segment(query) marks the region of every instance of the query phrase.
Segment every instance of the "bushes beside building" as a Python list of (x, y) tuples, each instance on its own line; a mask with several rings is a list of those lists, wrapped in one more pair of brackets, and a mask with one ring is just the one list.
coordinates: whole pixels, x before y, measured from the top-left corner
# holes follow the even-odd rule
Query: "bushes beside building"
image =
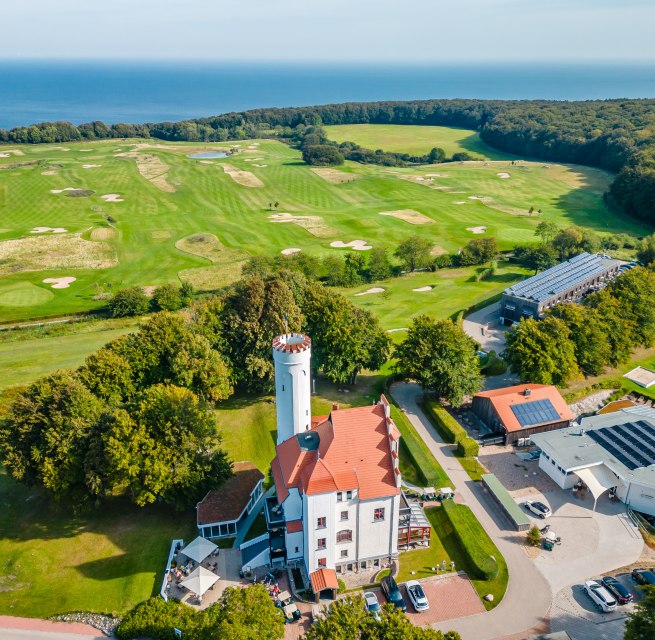
[(423, 408), (431, 421), (443, 439), (448, 443), (455, 444), (468, 437), (466, 430), (434, 399), (426, 399), (423, 403)]

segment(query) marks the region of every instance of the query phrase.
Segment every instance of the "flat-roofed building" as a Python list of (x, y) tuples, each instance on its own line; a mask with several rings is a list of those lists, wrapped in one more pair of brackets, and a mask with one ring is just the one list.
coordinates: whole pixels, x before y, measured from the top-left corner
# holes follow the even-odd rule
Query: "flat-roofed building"
[(540, 318), (547, 309), (562, 303), (577, 301), (585, 295), (601, 288), (618, 274), (621, 262), (600, 254), (591, 254), (584, 252), (579, 255), (508, 288), (504, 291), (500, 306), (500, 322), (508, 325), (519, 321), (524, 318)]
[(582, 418), (580, 425), (548, 433), (537, 434), (531, 439), (542, 450), (538, 465), (562, 488), (571, 489), (581, 482), (587, 486), (596, 500), (607, 491), (637, 511), (650, 515), (655, 515), (655, 409), (643, 406), (636, 406), (605, 414)]

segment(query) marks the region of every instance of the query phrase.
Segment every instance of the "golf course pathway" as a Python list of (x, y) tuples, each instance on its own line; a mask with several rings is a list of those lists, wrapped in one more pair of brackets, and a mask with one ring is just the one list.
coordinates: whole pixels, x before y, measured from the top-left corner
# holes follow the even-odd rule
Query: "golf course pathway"
[(497, 519), (498, 511), (483, 493), (479, 484), (472, 481), (453, 454), (451, 447), (443, 442), (419, 406), (422, 390), (417, 383), (394, 383), (391, 388), (391, 394), (455, 485), (455, 489), (459, 493), (503, 554), (508, 567), (509, 579), (507, 591), (501, 603), (490, 612), (440, 623), (433, 626), (443, 631), (452, 630), (459, 632), (463, 640), (491, 640), (518, 633), (536, 626), (542, 622), (550, 608), (552, 599), (550, 586), (520, 545), (516, 543), (516, 533), (505, 529)]

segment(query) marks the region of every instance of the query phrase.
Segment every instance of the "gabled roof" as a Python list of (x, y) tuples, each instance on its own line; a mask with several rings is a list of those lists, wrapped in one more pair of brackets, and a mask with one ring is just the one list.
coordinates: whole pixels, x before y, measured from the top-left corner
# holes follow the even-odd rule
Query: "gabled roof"
[(197, 503), (197, 522), (199, 526), (237, 520), (246, 508), (252, 493), (260, 481), (264, 479), (264, 476), (255, 465), (247, 461), (233, 463), (232, 467), (233, 475), (229, 478), (218, 488), (208, 492), (201, 502)]
[(395, 435), (393, 422), (388, 428), (384, 405), (377, 405), (347, 409), (333, 409), (329, 417), (308, 432), (295, 435), (278, 445), (276, 458), (272, 466), (279, 502), (283, 502), (293, 486), (309, 496), (336, 491), (358, 490), (360, 499), (368, 499), (398, 494), (389, 440), (389, 427)]
[(326, 589), (338, 589), (338, 583), (336, 573), (334, 569), (321, 568), (311, 573), (309, 577), (311, 581), (313, 591), (316, 594)]
[[(526, 427), (532, 427), (553, 422), (569, 421), (574, 419), (574, 415), (569, 409), (556, 387), (551, 385), (533, 384), (522, 384), (514, 386), (482, 392), (475, 395), (474, 398), (487, 398), (491, 402), (506, 430), (510, 432), (519, 431)], [(558, 418), (522, 426), (512, 408), (541, 400), (548, 400)], [(527, 396), (525, 390), (530, 391)]]

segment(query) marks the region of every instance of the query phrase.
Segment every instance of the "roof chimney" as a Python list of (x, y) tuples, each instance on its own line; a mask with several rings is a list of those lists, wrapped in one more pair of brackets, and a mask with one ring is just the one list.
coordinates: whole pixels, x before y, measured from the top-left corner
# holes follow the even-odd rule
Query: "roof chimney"
[(336, 411), (339, 410), (340, 407), (338, 403), (333, 403), (332, 406), (332, 411)]
[(525, 397), (529, 397), (531, 394), (531, 390), (529, 388), (525, 388), (523, 393)]

